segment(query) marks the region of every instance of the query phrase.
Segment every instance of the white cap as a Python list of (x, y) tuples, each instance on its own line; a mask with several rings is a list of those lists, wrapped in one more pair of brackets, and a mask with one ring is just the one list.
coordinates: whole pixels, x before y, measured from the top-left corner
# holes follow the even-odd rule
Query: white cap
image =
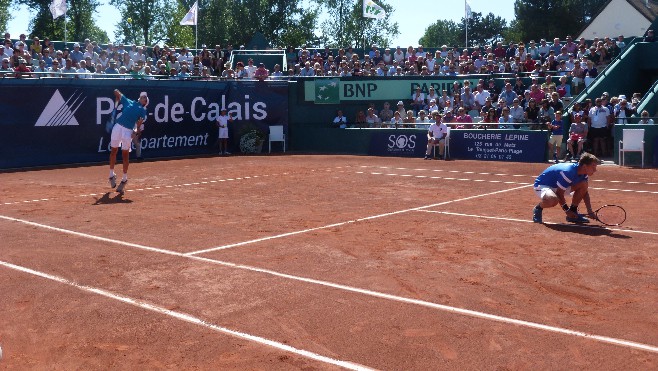
[(146, 105), (144, 106), (148, 106), (149, 102), (149, 100), (148, 96), (146, 92), (141, 92), (139, 96), (141, 100), (142, 95), (143, 96), (146, 97)]

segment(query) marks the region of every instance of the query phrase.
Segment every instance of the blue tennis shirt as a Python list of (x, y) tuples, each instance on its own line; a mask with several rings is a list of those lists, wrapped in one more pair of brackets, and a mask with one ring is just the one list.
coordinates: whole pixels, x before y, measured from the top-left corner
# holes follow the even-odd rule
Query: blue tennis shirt
[(135, 125), (139, 118), (146, 120), (147, 116), (147, 111), (145, 107), (138, 101), (134, 101), (129, 99), (122, 95), (121, 100), (122, 105), (123, 103), (122, 113), (117, 119), (117, 123), (122, 126), (131, 130), (133, 129)]
[(552, 188), (560, 188), (564, 190), (573, 185), (588, 180), (588, 176), (583, 174), (581, 175), (577, 174), (578, 168), (578, 163), (559, 163), (561, 164), (556, 164), (549, 167), (536, 178), (534, 185), (536, 187), (542, 185), (548, 186)]

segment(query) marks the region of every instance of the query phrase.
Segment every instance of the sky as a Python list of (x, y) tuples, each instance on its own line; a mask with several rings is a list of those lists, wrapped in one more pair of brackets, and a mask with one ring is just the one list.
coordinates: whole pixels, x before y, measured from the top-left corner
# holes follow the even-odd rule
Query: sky
[[(428, 0), (388, 0), (389, 4), (395, 9), (392, 18), (399, 26), (400, 35), (392, 40), (390, 47), (416, 45), (428, 26), (441, 19), (459, 22), (465, 13), (465, 7), (463, 1), (438, 0), (434, 1)], [(509, 22), (514, 18), (514, 0), (469, 0), (472, 12), (479, 12), (484, 15), (492, 13), (505, 19)], [(98, 12), (94, 17), (98, 26), (107, 32), (110, 40), (114, 39), (115, 26), (120, 20), (120, 15), (117, 9), (109, 4), (109, 0), (100, 0), (102, 5), (98, 8)], [(23, 6), (11, 9), (12, 17), (8, 24), (8, 31), (15, 40), (22, 33), (29, 33), (28, 27), (31, 15), (27, 7)], [(42, 40), (45, 35), (38, 35)]]

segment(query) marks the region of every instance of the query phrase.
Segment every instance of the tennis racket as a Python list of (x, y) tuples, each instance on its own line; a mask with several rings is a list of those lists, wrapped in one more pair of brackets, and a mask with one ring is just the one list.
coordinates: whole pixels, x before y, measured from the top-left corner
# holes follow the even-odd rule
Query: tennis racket
[(616, 205), (605, 205), (595, 210), (595, 217), (597, 221), (605, 225), (610, 226), (618, 226), (622, 224), (626, 219), (626, 214), (625, 209), (620, 206)]

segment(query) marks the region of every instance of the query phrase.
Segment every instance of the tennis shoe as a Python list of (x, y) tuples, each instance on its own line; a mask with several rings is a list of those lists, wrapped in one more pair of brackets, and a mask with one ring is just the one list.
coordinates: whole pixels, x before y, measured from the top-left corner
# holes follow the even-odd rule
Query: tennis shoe
[(432, 158), (428, 155), (425, 155), (424, 160), (429, 160)]
[(578, 214), (578, 215), (576, 218), (566, 217), (566, 221), (572, 223), (585, 224), (590, 222), (588, 218), (587, 218), (582, 215)]
[(543, 209), (541, 209), (536, 206), (533, 209), (533, 222), (538, 223), (542, 223), (542, 215)]
[(112, 175), (114, 176), (109, 177), (109, 183), (111, 188), (114, 189), (116, 186), (116, 175)]
[(128, 181), (129, 180), (122, 180), (116, 190), (119, 193), (123, 195), (125, 192), (125, 186)]

